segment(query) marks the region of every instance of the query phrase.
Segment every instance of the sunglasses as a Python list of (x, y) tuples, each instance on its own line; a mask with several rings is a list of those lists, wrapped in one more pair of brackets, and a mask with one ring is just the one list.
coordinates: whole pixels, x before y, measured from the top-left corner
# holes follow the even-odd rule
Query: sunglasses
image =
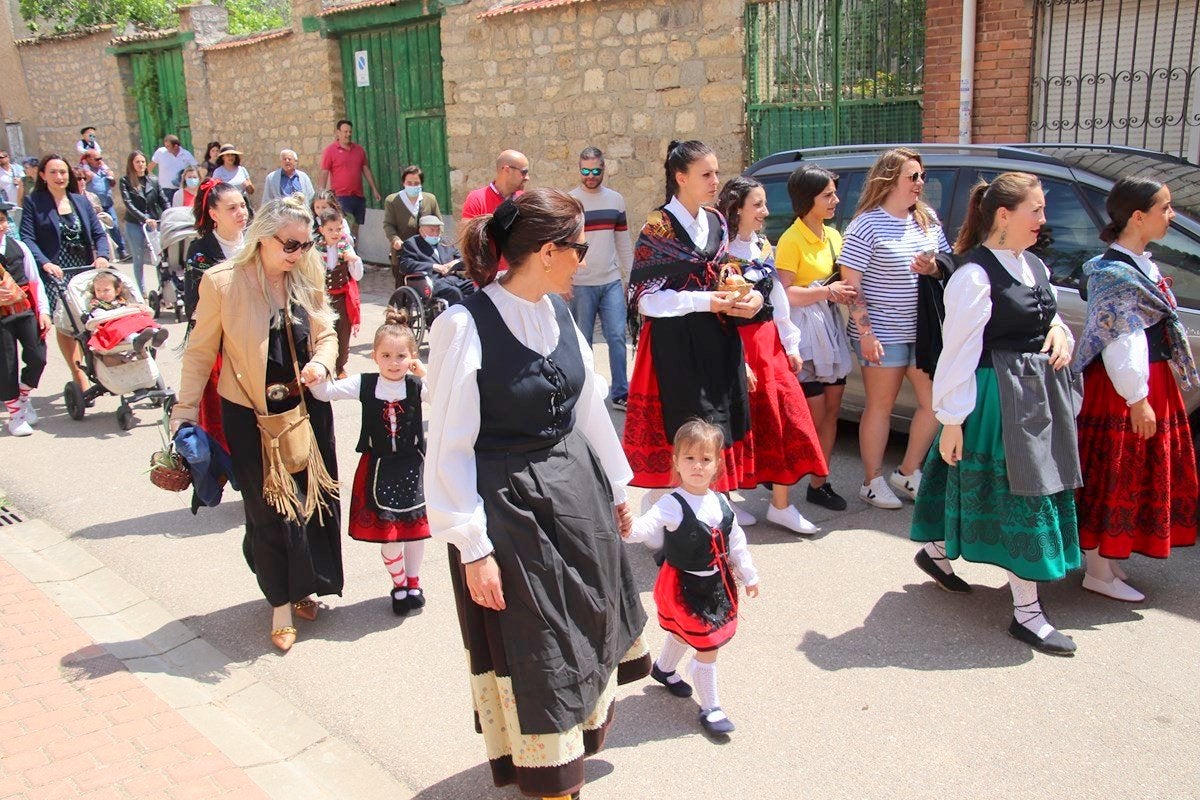
[(528, 176), (529, 172), (530, 172), (530, 168), (518, 168), (514, 166), (510, 165), (506, 165), (508, 169), (513, 169), (519, 171), (522, 176)]
[(563, 249), (572, 249), (577, 253), (577, 257), (580, 262), (583, 261), (590, 246), (588, 243), (566, 242), (557, 242), (556, 244)]
[(915, 172), (910, 175), (906, 176), (910, 181), (915, 182), (919, 181), (923, 182), (927, 180), (928, 172)]
[(605, 168), (580, 168), (580, 174), (583, 176), (599, 176), (603, 174)]
[(314, 246), (315, 242), (312, 239), (302, 242), (292, 239), (285, 241), (277, 235), (273, 235), (273, 238), (280, 243), (284, 252), (288, 254), (294, 253), (298, 251), (302, 252), (306, 252)]

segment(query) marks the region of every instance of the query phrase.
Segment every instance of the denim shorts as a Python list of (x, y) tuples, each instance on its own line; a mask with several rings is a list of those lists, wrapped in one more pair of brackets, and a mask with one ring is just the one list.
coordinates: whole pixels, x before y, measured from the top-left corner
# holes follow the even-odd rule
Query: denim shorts
[(852, 340), (851, 344), (862, 367), (907, 367), (915, 364), (915, 343), (911, 342), (897, 344), (883, 343), (884, 355), (878, 364), (871, 363), (864, 358), (859, 340)]

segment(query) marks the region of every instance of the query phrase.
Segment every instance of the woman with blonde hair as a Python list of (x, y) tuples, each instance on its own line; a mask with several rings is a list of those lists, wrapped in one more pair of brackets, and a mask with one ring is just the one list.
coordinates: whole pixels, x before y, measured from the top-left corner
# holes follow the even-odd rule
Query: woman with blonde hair
[[(337, 469), (331, 407), (306, 393), (306, 387), (325, 381), (333, 372), (337, 349), (334, 316), (324, 292), (324, 269), (311, 243), (312, 217), (301, 194), (264, 204), (245, 234), (244, 247), (227, 260), (208, 269), (201, 279), (194, 321), (182, 362), (180, 391), (172, 415), (172, 428), (197, 421), (200, 400), (218, 354), (223, 364), (217, 388), (221, 398), (222, 422), (247, 517), (243, 553), (273, 611), (270, 638), (275, 646), (286, 653), (297, 637), (291, 614), (313, 621), (319, 609), (313, 595), (341, 594), (343, 582), (339, 529), (341, 516), (336, 491)], [(290, 503), (269, 502), (264, 496), (264, 459), (256, 415), (283, 413), (304, 403), (319, 456), (311, 459), (306, 469), (294, 475), (295, 490)]]
[(1030, 252), (1045, 221), (1045, 197), (1037, 177), (1023, 173), (1003, 173), (989, 184), (981, 182), (971, 193), (967, 217), (954, 248), (966, 261), (950, 278), (945, 293), (944, 345), (933, 377), (933, 408), (944, 429), (925, 463), (925, 482), (916, 502), (910, 538), (924, 544), (914, 561), (945, 591), (966, 593), (972, 590), (950, 567), (954, 558), (1005, 568), (1014, 601), (1008, 634), (1040, 652), (1071, 656), (1076, 644), (1050, 624), (1039, 601), (1038, 582), (1058, 580), (1080, 565), (1080, 556), (1074, 490), (1082, 484), (1075, 427), (1078, 383), (1067, 368), (1074, 342), (1059, 316), (1046, 265)]
[[(926, 174), (919, 154), (903, 147), (885, 151), (871, 168), (854, 218), (848, 227), (838, 259), (843, 279), (854, 292), (847, 332), (862, 368), (866, 402), (859, 429), (860, 450), (865, 476), (859, 494), (864, 501), (880, 508), (897, 509), (903, 505), (893, 489), (915, 500), (921, 481), (920, 466), (938, 429), (931, 407), (931, 378), (916, 366), (918, 277), (939, 272), (933, 255), (950, 249), (935, 212), (921, 199)], [(892, 408), (905, 378), (916, 392), (918, 407), (912, 421), (904, 459), (886, 481), (881, 470), (890, 432)]]

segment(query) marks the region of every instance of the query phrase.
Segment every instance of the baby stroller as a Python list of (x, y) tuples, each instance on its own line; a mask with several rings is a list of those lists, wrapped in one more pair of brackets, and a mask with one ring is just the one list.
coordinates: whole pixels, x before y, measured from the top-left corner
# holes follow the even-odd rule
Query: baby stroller
[[(100, 353), (88, 347), (92, 332), (88, 327), (92, 280), (98, 274), (98, 270), (87, 270), (70, 278), (64, 287), (56, 282), (50, 284), (58, 299), (54, 322), (57, 329), (71, 336), (81, 345), (85, 357), (80, 365), (92, 385), (84, 392), (75, 381), (69, 381), (64, 388), (64, 398), (69, 416), (74, 420), (82, 420), (87, 407), (93, 405), (96, 398), (110, 393), (121, 398), (116, 415), (121, 430), (129, 430), (134, 424), (132, 406), (143, 403), (154, 408), (166, 407), (168, 411), (175, 398), (174, 391), (167, 387), (153, 356), (152, 347), (138, 356), (130, 343), (123, 342), (112, 350)], [(140, 304), (144, 300), (131, 278), (114, 270), (113, 274), (120, 279), (126, 296)]]
[(184, 206), (168, 208), (163, 214), (156, 230), (145, 229), (147, 245), (156, 264), (159, 287), (148, 292), (147, 303), (153, 311), (156, 319), (160, 317), (164, 306), (173, 310), (176, 322), (184, 321), (186, 315), (184, 301), (184, 272), (186, 253), (189, 242), (197, 236), (192, 208)]

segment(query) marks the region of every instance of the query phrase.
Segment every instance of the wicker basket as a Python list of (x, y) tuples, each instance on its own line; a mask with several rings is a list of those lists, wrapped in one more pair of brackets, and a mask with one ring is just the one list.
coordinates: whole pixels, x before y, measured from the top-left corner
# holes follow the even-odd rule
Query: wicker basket
[(173, 448), (165, 451), (161, 450), (154, 453), (151, 458), (150, 480), (157, 487), (174, 492), (179, 492), (188, 488), (192, 483), (191, 473)]

